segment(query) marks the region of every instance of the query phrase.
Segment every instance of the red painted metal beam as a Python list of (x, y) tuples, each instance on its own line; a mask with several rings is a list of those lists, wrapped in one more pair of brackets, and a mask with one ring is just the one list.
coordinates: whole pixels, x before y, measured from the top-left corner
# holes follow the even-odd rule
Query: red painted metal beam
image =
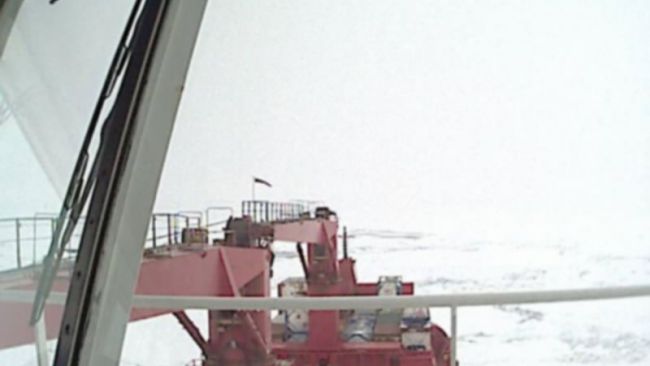
[[(242, 320), (249, 333), (253, 335), (253, 339), (255, 342), (255, 346), (260, 350), (268, 351), (269, 348), (262, 333), (253, 320), (250, 312), (240, 311), (236, 313)], [(234, 297), (241, 297), (239, 287), (236, 280), (240, 273), (237, 271), (237, 277), (231, 267), (229, 258), (225, 251), (221, 251), (221, 261), (226, 277), (227, 282), (230, 289), (230, 295)], [(259, 275), (259, 267), (257, 267), (257, 272)], [(255, 266), (248, 266), (251, 267), (255, 268)], [(270, 329), (268, 331), (270, 334)]]
[(208, 344), (201, 334), (199, 329), (194, 323), (187, 315), (185, 311), (178, 311), (173, 313), (173, 314), (188, 334), (193, 340), (200, 349), (204, 357), (208, 354)]
[(274, 240), (278, 241), (311, 243), (324, 245), (329, 244), (329, 240), (326, 234), (336, 233), (338, 227), (338, 223), (334, 221), (321, 219), (309, 219), (311, 220), (296, 221), (284, 223), (277, 223), (273, 225), (274, 231)]
[[(220, 265), (220, 252), (224, 251), (229, 259), (231, 270), (237, 274), (233, 279), (235, 286), (240, 288), (260, 275), (259, 266), (250, 264), (268, 262), (269, 254), (267, 249), (207, 246), (201, 251), (172, 250), (165, 256), (143, 259), (136, 288), (136, 294), (149, 295), (217, 296), (224, 279), (219, 270)], [(0, 349), (34, 342), (34, 331), (29, 325), (31, 304), (0, 302)], [(46, 310), (46, 328), (48, 339), (54, 338), (58, 333), (62, 312), (62, 305), (47, 305)], [(2, 288), (7, 289), (35, 290), (37, 282), (30, 274), (11, 283), (3, 282)], [(182, 309), (157, 310), (133, 309), (129, 320), (133, 321), (170, 313)], [(68, 283), (66, 278), (58, 278), (54, 284), (53, 291), (66, 293)]]

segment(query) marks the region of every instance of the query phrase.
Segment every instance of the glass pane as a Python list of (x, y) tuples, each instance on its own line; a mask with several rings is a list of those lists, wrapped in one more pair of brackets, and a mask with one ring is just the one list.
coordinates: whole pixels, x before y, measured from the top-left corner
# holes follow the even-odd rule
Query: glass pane
[[(43, 270), (42, 262), (50, 245), (57, 215), (87, 126), (131, 6), (130, 1), (107, 2), (99, 1), (61, 1), (51, 4), (47, 1), (11, 1), (0, 1), (0, 28), (2, 32), (0, 59), (0, 186), (0, 291), (27, 291), (21, 301), (0, 301), (0, 364), (36, 365), (37, 357), (34, 345), (36, 329), (29, 325), (34, 293)], [(53, 296), (65, 295), (83, 224), (83, 219), (73, 233), (53, 283)], [(52, 360), (63, 306), (50, 303), (45, 311), (47, 350)]]

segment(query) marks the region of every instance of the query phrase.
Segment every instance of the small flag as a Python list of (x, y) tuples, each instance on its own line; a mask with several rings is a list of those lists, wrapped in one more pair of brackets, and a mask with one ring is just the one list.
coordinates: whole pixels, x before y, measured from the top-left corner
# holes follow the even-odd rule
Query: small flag
[(254, 181), (254, 183), (257, 183), (265, 185), (268, 187), (272, 187), (272, 186), (268, 181), (255, 177), (253, 177)]

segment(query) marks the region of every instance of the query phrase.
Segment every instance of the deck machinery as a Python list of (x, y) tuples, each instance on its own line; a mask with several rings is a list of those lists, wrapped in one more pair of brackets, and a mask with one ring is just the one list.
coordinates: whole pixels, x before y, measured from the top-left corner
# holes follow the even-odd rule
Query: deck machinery
[[(179, 244), (161, 245), (145, 250), (136, 290), (136, 294), (194, 296), (232, 296), (271, 297), (271, 280), (274, 257), (273, 247), (285, 242), (294, 243), (305, 277), (286, 279), (278, 284), (278, 296), (406, 296), (414, 294), (414, 284), (395, 276), (383, 276), (373, 283), (357, 283), (354, 260), (348, 256), (346, 234), (342, 235), (342, 255), (339, 255), (339, 224), (336, 212), (326, 207), (318, 207), (312, 214), (299, 205), (258, 201), (242, 202), (242, 217), (229, 217), (224, 230), (224, 236), (210, 242), (208, 228), (200, 225), (187, 226), (181, 230)], [(170, 311), (133, 308), (130, 319), (135, 320), (172, 313), (200, 349), (202, 356), (195, 364), (201, 365), (354, 366), (368, 365), (387, 366), (450, 366), (448, 336), (440, 327), (430, 322), (428, 309), (339, 310), (284, 310), (273, 314), (269, 311), (208, 311), (208, 334), (204, 336), (183, 310)], [(14, 329), (10, 332), (0, 332), (0, 348), (29, 342), (33, 334), (26, 328), (29, 306), (0, 302), (0, 313), (12, 312), (17, 316), (0, 320), (0, 329)], [(47, 336), (55, 337), (62, 307), (48, 304), (46, 311)], [(11, 281), (0, 281), (4, 289), (25, 289), (34, 287), (26, 275), (17, 277), (13, 272)], [(63, 272), (57, 280), (55, 290), (64, 291), (66, 286)]]

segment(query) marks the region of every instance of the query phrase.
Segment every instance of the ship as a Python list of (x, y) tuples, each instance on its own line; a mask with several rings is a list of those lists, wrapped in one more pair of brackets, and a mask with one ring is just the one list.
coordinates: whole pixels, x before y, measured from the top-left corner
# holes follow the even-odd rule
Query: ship
[[(311, 210), (303, 204), (261, 201), (243, 201), (241, 207), (241, 215), (214, 222), (209, 222), (210, 210), (197, 213), (158, 213), (153, 215), (147, 242), (144, 249), (135, 291), (136, 295), (267, 298), (272, 295), (271, 277), (280, 275), (273, 272), (274, 248), (295, 246), (295, 256), (303, 271), (303, 276), (287, 278), (278, 283), (277, 293), (280, 298), (310, 297), (316, 299), (335, 296), (382, 297), (411, 296), (415, 294), (415, 285), (398, 274), (387, 274), (372, 282), (359, 282), (355, 270), (355, 260), (348, 255), (347, 229), (340, 230), (337, 213), (324, 205)], [(208, 333), (204, 335), (184, 310), (134, 308), (130, 313), (130, 322), (165, 315), (173, 315), (196, 345), (201, 355), (189, 363), (200, 365), (321, 365), (450, 366), (450, 344), (448, 334), (431, 320), (428, 308), (320, 310), (282, 309), (276, 313), (266, 310), (207, 310)], [(29, 325), (31, 310), (23, 302), (0, 302), (0, 313), (12, 315), (0, 318), (0, 349), (35, 342), (33, 329)], [(41, 264), (17, 262), (16, 269), (0, 272), (0, 284), (3, 290), (28, 291), (36, 289), (43, 268)], [(64, 297), (73, 274), (76, 249), (70, 247), (56, 275), (51, 298)], [(45, 330), (48, 340), (57, 337), (63, 312), (63, 304), (48, 304), (45, 308)], [(22, 227), (27, 232), (50, 225), (53, 217), (13, 218), (5, 221)], [(33, 238), (27, 237), (16, 245), (28, 252)], [(215, 231), (215, 223), (225, 225)]]

